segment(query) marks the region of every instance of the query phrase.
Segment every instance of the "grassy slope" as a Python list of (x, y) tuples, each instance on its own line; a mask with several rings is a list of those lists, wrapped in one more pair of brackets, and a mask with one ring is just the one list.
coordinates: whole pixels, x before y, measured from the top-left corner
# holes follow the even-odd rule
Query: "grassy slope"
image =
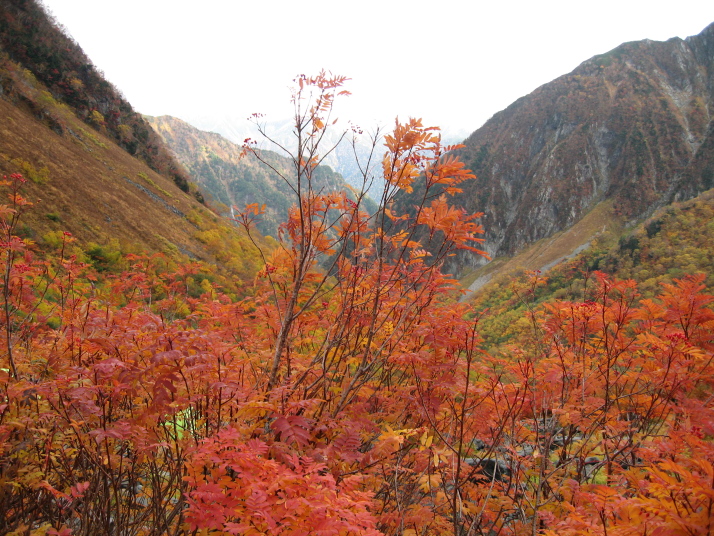
[(495, 275), (505, 275), (519, 273), (525, 270), (538, 270), (545, 271), (559, 262), (575, 255), (587, 247), (596, 239), (605, 240), (614, 235), (619, 235), (623, 227), (622, 219), (615, 216), (613, 212), (613, 202), (609, 200), (599, 204), (574, 225), (570, 228), (538, 241), (514, 257), (500, 257), (495, 259), (490, 263), (466, 275), (461, 281), (462, 286), (474, 292), (479, 290)]
[(35, 107), (28, 109), (23, 104), (27, 99), (18, 99), (15, 103), (0, 98), (0, 163), (0, 174), (21, 173), (31, 179), (26, 186), (26, 196), (35, 204), (23, 219), (22, 234), (38, 243), (40, 247), (52, 247), (51, 231), (70, 231), (78, 240), (78, 245), (85, 250), (93, 244), (111, 244), (122, 253), (146, 252), (151, 253), (164, 252), (181, 263), (191, 259), (205, 261), (207, 271), (220, 274), (224, 281), (251, 278), (259, 265), (257, 253), (244, 233), (197, 202), (194, 197), (178, 188), (172, 179), (151, 170), (146, 164), (129, 154), (101, 132), (90, 127), (76, 117), (70, 108), (53, 100), (41, 84), (26, 75), (23, 81), (26, 96), (44, 104), (45, 112), (61, 119), (65, 127), (60, 135), (38, 118)]
[[(72, 127), (66, 123), (62, 114), (56, 115), (46, 109), (49, 100), (58, 101), (69, 107), (74, 115), (90, 127), (101, 127), (104, 133), (128, 152), (147, 163), (154, 170), (171, 178), (186, 193), (192, 189), (187, 172), (172, 157), (157, 135), (116, 88), (106, 80), (80, 47), (45, 10), (40, 0), (2, 0), (0, 7), (0, 92), (14, 100), (21, 100), (34, 115), (52, 126), (54, 130), (61, 133)], [(19, 72), (39, 81), (46, 93), (38, 98), (28, 94), (26, 81), (15, 75)], [(196, 197), (200, 199), (200, 193), (195, 191)]]
[(528, 270), (537, 270), (552, 261), (542, 253), (556, 251), (559, 244), (575, 244), (581, 240), (574, 239), (584, 231), (575, 227), (551, 240), (542, 241), (511, 259), (501, 259), (489, 273), (483, 270), (477, 276), (493, 274), (492, 279), (469, 297), (476, 310), (481, 312), (480, 329), (488, 347), (513, 343), (528, 329), (527, 310), (545, 302), (557, 300), (580, 300), (588, 298), (588, 275), (598, 270), (620, 279), (634, 279), (643, 297), (651, 297), (657, 294), (662, 284), (689, 274), (702, 273), (706, 275), (705, 284), (710, 293), (714, 287), (714, 190), (710, 190), (691, 200), (673, 204), (658, 210), (652, 217), (625, 231), (615, 219), (608, 219), (606, 210), (592, 212), (581, 222), (592, 231), (601, 225), (610, 224), (605, 232), (590, 234), (594, 239), (591, 247), (570, 258), (565, 259), (538, 276), (538, 284)]
[[(18, 160), (26, 161), (37, 169), (45, 167), (49, 168), (49, 180), (44, 184), (28, 183), (28, 196), (35, 201), (35, 210), (29, 216), (32, 228), (40, 238), (47, 231), (60, 228), (71, 232), (82, 241), (104, 242), (113, 237), (150, 251), (160, 251), (171, 243), (200, 257), (200, 248), (192, 236), (194, 229), (188, 221), (125, 179), (125, 177), (146, 188), (184, 214), (199, 209), (198, 203), (173, 185), (172, 181), (156, 173), (121, 149), (100, 133), (85, 128), (86, 135), (82, 134), (79, 125), (75, 125), (79, 138), (58, 135), (44, 125), (7, 102), (0, 100), (0, 114), (6, 118), (0, 125), (0, 169), (3, 173), (20, 172), (27, 174)], [(47, 214), (57, 214), (59, 222), (46, 218)], [(138, 174), (143, 174), (157, 186), (153, 186)]]

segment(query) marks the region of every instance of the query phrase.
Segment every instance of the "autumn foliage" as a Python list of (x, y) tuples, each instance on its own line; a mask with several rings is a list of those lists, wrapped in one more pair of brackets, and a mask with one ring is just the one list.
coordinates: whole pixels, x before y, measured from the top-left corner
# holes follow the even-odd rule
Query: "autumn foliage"
[[(246, 282), (246, 298), (235, 302), (214, 287), (198, 298), (187, 293), (192, 265), (171, 273), (161, 270), (162, 257), (133, 256), (131, 271), (105, 278), (61, 250), (56, 258), (36, 258), (31, 244), (16, 237), (18, 220), (31, 205), (21, 196), (22, 177), (14, 175), (3, 182), (10, 199), (0, 212), (2, 228), (2, 368), (0, 375), (0, 534), (66, 535), (309, 534), (330, 535), (711, 534), (713, 496), (712, 339), (714, 313), (700, 277), (687, 277), (664, 287), (656, 299), (640, 299), (635, 284), (597, 275), (584, 301), (556, 303), (531, 311), (531, 327), (509, 351), (488, 354), (480, 347), (477, 310), (455, 300), (457, 284), (439, 269), (456, 248), (476, 249), (481, 229), (473, 217), (449, 206), (446, 195), (474, 177), (441, 145), (437, 131), (410, 119), (385, 137), (386, 152), (379, 168), (387, 186), (377, 214), (365, 213), (361, 196), (315, 189), (312, 176), (320, 161), (322, 137), (345, 79), (325, 74), (299, 78), (295, 94), (294, 206), (281, 229), (278, 248), (261, 251), (264, 266), (254, 281)], [(395, 213), (393, 198), (420, 180), (421, 202), (408, 214)], [(250, 205), (237, 219), (250, 232), (263, 207)]]

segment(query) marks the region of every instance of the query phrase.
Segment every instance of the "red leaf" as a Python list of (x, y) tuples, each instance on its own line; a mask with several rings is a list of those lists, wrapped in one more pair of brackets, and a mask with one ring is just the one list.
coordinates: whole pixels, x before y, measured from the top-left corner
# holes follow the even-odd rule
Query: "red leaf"
[(311, 427), (312, 423), (302, 416), (294, 416), (279, 416), (271, 425), (274, 431), (280, 433), (280, 440), (288, 444), (294, 442), (300, 446), (304, 446), (310, 443), (310, 435), (309, 430)]

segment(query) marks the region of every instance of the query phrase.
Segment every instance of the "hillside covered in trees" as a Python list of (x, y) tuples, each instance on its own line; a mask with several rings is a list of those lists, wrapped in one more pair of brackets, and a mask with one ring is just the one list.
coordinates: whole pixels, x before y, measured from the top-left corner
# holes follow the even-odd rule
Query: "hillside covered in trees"
[[(214, 199), (224, 215), (231, 215), (231, 207), (242, 208), (254, 202), (265, 206), (265, 211), (256, 223), (257, 229), (265, 235), (276, 236), (279, 225), (287, 219), (289, 209), (294, 204), (294, 192), (289, 185), (295, 183), (295, 170), (291, 159), (271, 151), (263, 150), (248, 154), (241, 145), (237, 145), (218, 134), (202, 131), (179, 119), (168, 116), (148, 117), (148, 121), (183, 165), (188, 169), (196, 182), (206, 194)], [(320, 165), (316, 171), (314, 188), (326, 191), (355, 190), (328, 166)], [(376, 205), (369, 198), (365, 198), (366, 207), (369, 212), (376, 211)]]

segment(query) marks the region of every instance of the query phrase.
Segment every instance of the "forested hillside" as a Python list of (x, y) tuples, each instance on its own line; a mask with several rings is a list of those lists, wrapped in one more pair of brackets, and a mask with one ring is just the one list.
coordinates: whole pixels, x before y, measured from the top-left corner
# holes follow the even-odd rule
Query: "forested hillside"
[[(325, 140), (326, 144), (336, 144), (335, 150), (324, 156), (323, 164), (338, 172), (354, 189), (362, 190), (365, 169), (369, 163), (375, 147), (373, 138), (367, 133), (352, 132), (343, 138), (343, 131), (338, 129), (325, 134), (330, 137)], [(244, 118), (223, 114), (219, 117), (190, 118), (189, 122), (201, 130), (217, 133), (235, 144), (242, 145), (245, 138), (255, 138), (257, 133), (254, 124)], [(293, 122), (289, 119), (269, 121), (267, 117), (260, 119), (271, 139), (284, 147), (290, 146), (293, 141)], [(384, 187), (379, 176), (374, 176), (375, 182), (366, 185), (367, 194), (374, 200), (379, 199)], [(266, 143), (268, 149), (281, 153), (279, 147)], [(367, 124), (362, 127), (370, 131), (374, 125)], [(371, 164), (377, 163), (372, 159)]]
[(501, 346), (515, 341), (526, 330), (530, 329), (529, 310), (541, 304), (558, 300), (584, 300), (593, 284), (593, 275), (597, 270), (613, 278), (634, 280), (643, 298), (651, 298), (660, 292), (663, 284), (671, 284), (675, 279), (701, 273), (703, 287), (709, 291), (714, 290), (714, 223), (714, 191), (710, 190), (691, 200), (664, 207), (633, 229), (621, 230), (619, 235), (609, 233), (598, 236), (589, 247), (582, 252), (544, 271), (536, 270), (530, 261), (529, 250), (502, 264), (489, 281), (469, 298), (478, 310), (483, 311), (479, 330), (488, 346)]

